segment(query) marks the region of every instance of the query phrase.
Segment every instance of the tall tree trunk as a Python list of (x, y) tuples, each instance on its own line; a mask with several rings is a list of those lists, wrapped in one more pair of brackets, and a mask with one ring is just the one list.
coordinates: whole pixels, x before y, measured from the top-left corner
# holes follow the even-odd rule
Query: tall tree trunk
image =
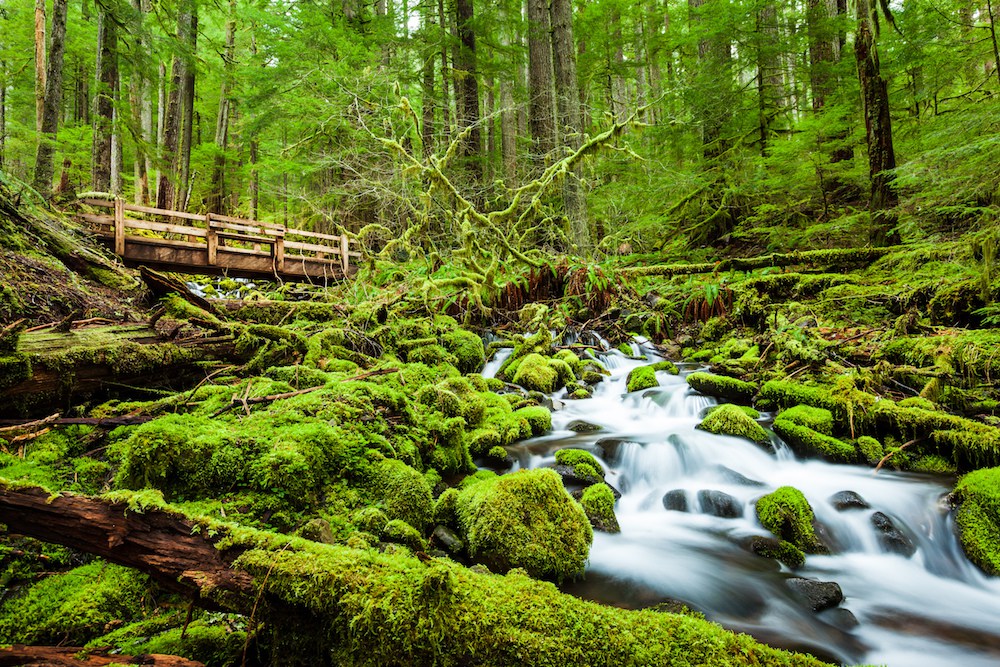
[(500, 114), (501, 158), (505, 180), (510, 187), (515, 187), (517, 180), (517, 159), (516, 155), (517, 139), (517, 112), (514, 99), (514, 83), (506, 72), (502, 77), (500, 83), (500, 102), (501, 110)]
[[(159, 157), (157, 164), (155, 176), (155, 200), (159, 207), (161, 200), (160, 190), (163, 185), (163, 166), (165, 157), (163, 153), (166, 129), (168, 101), (168, 90), (166, 64), (160, 60), (158, 69), (157, 90), (156, 145), (156, 153)], [(170, 159), (172, 160), (172, 153)]]
[[(576, 46), (573, 33), (571, 0), (551, 0), (552, 47), (560, 142), (571, 151), (577, 150), (581, 144), (582, 134), (579, 92), (576, 67)], [(564, 177), (563, 186), (564, 209), (569, 222), (569, 238), (579, 253), (586, 254), (591, 250), (584, 197), (580, 181), (580, 171), (578, 167)]]
[(46, 0), (36, 0), (34, 14), (34, 47), (35, 81), (36, 125), (36, 131), (41, 133), (45, 102), (47, 69), (46, 60)]
[(529, 71), (529, 121), (533, 143), (533, 158), (539, 161), (554, 149), (555, 142), (553, 86), (553, 64), (550, 34), (551, 27), (549, 9), (547, 0), (527, 0)]
[(45, 102), (41, 125), (41, 136), (37, 149), (34, 174), (34, 186), (39, 192), (46, 194), (50, 193), (54, 171), (53, 158), (63, 95), (62, 86), (68, 0), (53, 0), (51, 42), (46, 80)]
[(612, 112), (614, 120), (619, 123), (625, 120), (628, 110), (625, 80), (622, 74), (625, 66), (624, 59), (623, 36), (621, 24), (621, 14), (616, 6), (611, 10), (611, 34), (615, 46), (611, 62), (609, 67), (610, 73), (609, 89)]
[(986, 5), (989, 22), (989, 28), (994, 58), (993, 67), (993, 72), (996, 77), (999, 85), (1000, 83), (1000, 45), (998, 45), (998, 39), (996, 31), (996, 9), (994, 5), (994, 0), (987, 0)]
[[(431, 156), (435, 151), (435, 62), (437, 55), (436, 50), (428, 49), (423, 53), (421, 88), (422, 102), (421, 135), (424, 156)], [(428, 0), (420, 8), (421, 23), (425, 37), (429, 42), (435, 31), (436, 24), (433, 9), (430, 5)]]
[(460, 153), (467, 158), (467, 169), (474, 179), (480, 179), (482, 175), (481, 148), (482, 139), (479, 124), (479, 94), (475, 35), (472, 25), (474, 14), (473, 0), (456, 0), (456, 25), (461, 45), (457, 52), (458, 77), (461, 81), (461, 100), (458, 105), (459, 121), (458, 129), (460, 133), (468, 130), (468, 135), (462, 144)]
[(450, 140), (452, 120), (451, 113), (451, 105), (449, 93), (449, 82), (451, 78), (448, 64), (449, 56), (447, 43), (448, 21), (444, 0), (438, 0), (437, 5), (441, 36), (441, 49), (440, 53), (442, 88), (441, 96), (442, 120), (442, 143), (447, 146)]
[(728, 142), (723, 139), (723, 130), (731, 115), (732, 95), (732, 61), (730, 37), (723, 25), (709, 24), (704, 15), (703, 7), (707, 5), (707, 0), (688, 0), (691, 25), (700, 34), (698, 42), (698, 68), (696, 94), (699, 100), (696, 104), (696, 115), (703, 128), (703, 154), (706, 159), (718, 158), (728, 150)]
[(782, 114), (783, 86), (782, 70), (778, 50), (782, 42), (779, 35), (776, 5), (772, 2), (767, 2), (759, 9), (757, 17), (757, 76), (759, 111), (759, 133), (761, 154), (766, 156), (777, 119)]
[(870, 0), (857, 0), (857, 30), (855, 40), (855, 50), (865, 121), (871, 184), (869, 207), (872, 216), (870, 238), (873, 245), (885, 245), (898, 242), (898, 234), (893, 230), (897, 219), (889, 212), (898, 202), (898, 196), (892, 186), (894, 178), (892, 171), (896, 166), (893, 144), (887, 83), (881, 73), (877, 46), (875, 41), (873, 12)]
[(810, 67), (810, 83), (812, 91), (812, 107), (817, 112), (825, 107), (827, 99), (832, 92), (835, 85), (833, 77), (833, 67), (836, 60), (834, 51), (838, 43), (838, 38), (834, 29), (829, 0), (808, 0), (807, 13), (807, 25)]
[[(163, 121), (162, 125), (163, 135), (160, 145), (162, 150), (160, 162), (162, 166), (159, 173), (157, 193), (157, 207), (163, 209), (171, 209), (174, 205), (176, 186), (176, 167), (181, 125), (180, 98), (183, 65), (179, 56), (175, 56), (172, 63), (171, 80), (166, 104), (163, 108)], [(184, 18), (180, 16), (179, 23)]]
[(92, 185), (94, 190), (101, 192), (108, 192), (112, 190), (113, 127), (114, 123), (115, 95), (118, 85), (118, 62), (117, 23), (107, 9), (101, 7), (98, 16), (98, 46), (96, 72), (96, 81), (92, 162)]
[(187, 0), (182, 11), (185, 19), (183, 31), (180, 35), (184, 56), (184, 64), (181, 85), (181, 106), (183, 125), (178, 171), (178, 191), (175, 197), (175, 206), (182, 211), (187, 209), (190, 189), (190, 162), (195, 120), (194, 111), (197, 41), (197, 27), (198, 23), (197, 4), (195, 0)]
[(140, 140), (136, 142), (137, 146), (134, 164), (135, 188), (135, 202), (142, 205), (148, 204), (150, 196), (149, 189), (149, 181), (153, 166), (151, 156), (155, 143), (153, 126), (152, 81), (146, 70), (154, 62), (145, 25), (146, 14), (150, 11), (149, 0), (132, 0), (132, 6), (137, 18), (137, 26), (133, 36), (137, 57), (140, 61), (133, 70), (130, 88), (131, 106), (134, 124), (139, 128)]
[(230, 119), (234, 102), (231, 98), (233, 83), (233, 75), (235, 55), (236, 19), (236, 0), (229, 0), (229, 17), (226, 24), (225, 49), (223, 57), (224, 63), (224, 74), (221, 88), (215, 135), (215, 142), (217, 153), (214, 163), (211, 193), (209, 197), (208, 211), (223, 214), (227, 213), (226, 204), (227, 200), (225, 179), (226, 173), (226, 153), (228, 146)]
[(5, 166), (7, 125), (6, 117), (7, 89), (6, 83), (7, 71), (7, 64), (5, 60), (0, 60), (0, 170), (3, 170)]

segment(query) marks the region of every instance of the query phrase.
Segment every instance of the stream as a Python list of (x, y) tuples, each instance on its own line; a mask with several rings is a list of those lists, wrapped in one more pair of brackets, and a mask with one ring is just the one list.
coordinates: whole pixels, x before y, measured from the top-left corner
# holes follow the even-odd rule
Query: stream
[[(614, 350), (597, 355), (611, 373), (588, 400), (565, 400), (553, 413), (553, 431), (510, 448), (519, 468), (553, 465), (555, 450), (568, 447), (586, 448), (604, 465), (608, 483), (623, 493), (615, 507), (621, 534), (595, 533), (585, 580), (564, 585), (564, 590), (579, 597), (633, 609), (679, 602), (730, 629), (747, 633), (770, 645), (813, 653), (817, 657), (845, 664), (883, 664), (893, 667), (960, 665), (967, 667), (1000, 664), (1000, 579), (986, 576), (966, 559), (954, 534), (953, 519), (944, 501), (953, 481), (929, 476), (799, 459), (773, 434), (774, 453), (739, 438), (715, 435), (695, 429), (706, 409), (717, 402), (690, 391), (683, 377), (697, 368), (683, 368), (680, 376), (657, 372), (661, 387), (628, 394), (625, 377), (632, 368), (663, 359), (651, 349), (633, 345), (648, 360), (633, 360)], [(770, 535), (755, 519), (755, 499), (786, 484), (806, 494), (834, 555), (807, 555), (805, 566), (794, 571), (772, 560), (756, 556), (740, 545), (751, 535)], [(839, 607), (815, 613), (796, 596), (788, 582), (792, 576), (839, 583), (845, 598)], [(875, 512), (886, 514), (917, 548), (911, 557), (887, 550), (871, 520)], [(721, 491), (735, 498), (743, 516), (725, 519), (711, 514), (702, 491)], [(872, 507), (839, 511), (829, 502), (832, 495), (847, 490), (857, 493)], [(663, 495), (681, 489), (689, 507), (687, 512), (665, 509)], [(483, 371), (492, 377), (510, 352), (502, 349)], [(582, 434), (567, 428), (574, 420), (600, 427), (600, 431)]]

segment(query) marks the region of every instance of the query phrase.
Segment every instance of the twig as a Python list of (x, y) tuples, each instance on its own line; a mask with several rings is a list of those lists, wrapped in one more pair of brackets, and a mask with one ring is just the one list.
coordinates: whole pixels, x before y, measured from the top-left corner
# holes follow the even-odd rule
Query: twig
[(874, 469), (873, 474), (876, 474), (882, 467), (893, 455), (914, 444), (923, 439), (917, 438), (907, 442), (901, 446), (895, 451), (885, 455), (879, 462)]

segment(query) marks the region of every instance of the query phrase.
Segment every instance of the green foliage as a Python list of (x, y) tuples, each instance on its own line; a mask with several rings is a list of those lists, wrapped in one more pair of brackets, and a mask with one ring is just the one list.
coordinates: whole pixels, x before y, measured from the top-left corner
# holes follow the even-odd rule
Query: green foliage
[(991, 468), (976, 471), (961, 478), (955, 488), (955, 497), (958, 507), (956, 514), (959, 536), (964, 550), (969, 559), (990, 575), (1000, 575), (1000, 493), (1000, 468)]
[(731, 404), (725, 404), (719, 406), (708, 414), (696, 428), (712, 433), (745, 438), (759, 444), (768, 444), (770, 440), (765, 430), (739, 407)]
[(561, 479), (554, 471), (539, 469), (519, 472), (474, 484), (461, 492), (457, 500), (458, 518), (472, 557), (496, 572), (505, 572), (513, 568), (523, 568), (533, 576), (561, 580), (582, 574), (592, 538), (591, 527), (583, 510), (564, 490)]
[(799, 490), (789, 486), (783, 486), (759, 499), (756, 504), (756, 512), (758, 519), (764, 527), (781, 540), (787, 541), (799, 549), (807, 553), (823, 553), (827, 551), (824, 545), (817, 539), (813, 525), (814, 517), (813, 510), (804, 496)]

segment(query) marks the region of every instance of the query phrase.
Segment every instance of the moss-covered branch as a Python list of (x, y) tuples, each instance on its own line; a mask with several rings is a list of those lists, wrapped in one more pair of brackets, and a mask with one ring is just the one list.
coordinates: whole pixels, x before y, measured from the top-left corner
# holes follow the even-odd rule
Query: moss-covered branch
[(622, 268), (618, 271), (622, 274), (631, 277), (658, 276), (669, 277), (673, 276), (720, 272), (733, 270), (746, 271), (770, 267), (780, 267), (800, 265), (831, 267), (858, 266), (871, 263), (892, 252), (900, 250), (899, 245), (890, 247), (867, 248), (829, 249), (772, 254), (748, 258), (728, 258), (715, 263), (672, 264)]

